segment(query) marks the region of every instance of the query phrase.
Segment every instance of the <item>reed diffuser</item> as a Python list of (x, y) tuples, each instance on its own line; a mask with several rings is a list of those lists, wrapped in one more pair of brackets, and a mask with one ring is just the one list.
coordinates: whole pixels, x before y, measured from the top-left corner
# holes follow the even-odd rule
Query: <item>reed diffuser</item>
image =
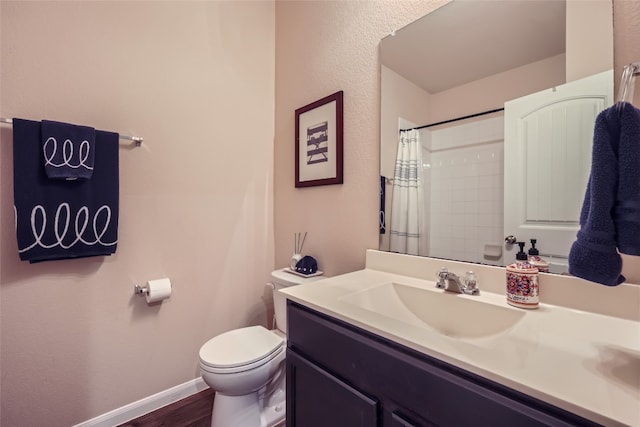
[(307, 236), (307, 232), (305, 232), (303, 237), (301, 233), (294, 233), (294, 252), (292, 258), (291, 257), (290, 269), (295, 271), (296, 265), (302, 258), (302, 250)]

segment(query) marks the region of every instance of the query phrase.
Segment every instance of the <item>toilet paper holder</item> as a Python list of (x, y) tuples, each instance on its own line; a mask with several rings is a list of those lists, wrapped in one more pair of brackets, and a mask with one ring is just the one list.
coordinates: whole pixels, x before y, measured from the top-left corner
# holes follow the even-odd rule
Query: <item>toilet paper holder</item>
[(146, 286), (143, 287), (143, 286), (137, 284), (135, 285), (134, 286), (134, 294), (139, 295), (148, 295), (149, 293), (149, 288)]
[(144, 295), (147, 303), (151, 304), (160, 302), (171, 297), (172, 290), (172, 286), (169, 278), (163, 278), (161, 279), (151, 280), (142, 285), (138, 284), (134, 284), (134, 295)]

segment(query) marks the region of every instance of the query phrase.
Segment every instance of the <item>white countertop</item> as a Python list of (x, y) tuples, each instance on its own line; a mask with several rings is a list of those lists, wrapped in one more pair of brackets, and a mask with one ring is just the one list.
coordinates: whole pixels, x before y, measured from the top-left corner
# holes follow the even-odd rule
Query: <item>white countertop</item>
[[(640, 426), (640, 322), (633, 320), (544, 303), (536, 310), (521, 310), (508, 305), (504, 294), (485, 291), (480, 283), (481, 296), (474, 296), (452, 294), (451, 298), (468, 298), (526, 313), (512, 328), (501, 333), (480, 338), (452, 338), (432, 330), (392, 318), (347, 302), (344, 297), (364, 289), (391, 283), (398, 283), (437, 292), (434, 281), (367, 268), (363, 270), (281, 290), (289, 299), (421, 352), (515, 389), (606, 426)], [(482, 319), (467, 319), (472, 322), (482, 322)]]

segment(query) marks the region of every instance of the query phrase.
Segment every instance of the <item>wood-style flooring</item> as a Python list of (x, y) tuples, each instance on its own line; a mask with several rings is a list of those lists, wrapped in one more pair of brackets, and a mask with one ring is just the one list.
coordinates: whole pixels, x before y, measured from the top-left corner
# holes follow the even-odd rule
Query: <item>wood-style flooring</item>
[(214, 391), (210, 389), (201, 392), (147, 414), (123, 424), (117, 427), (211, 427), (211, 415)]

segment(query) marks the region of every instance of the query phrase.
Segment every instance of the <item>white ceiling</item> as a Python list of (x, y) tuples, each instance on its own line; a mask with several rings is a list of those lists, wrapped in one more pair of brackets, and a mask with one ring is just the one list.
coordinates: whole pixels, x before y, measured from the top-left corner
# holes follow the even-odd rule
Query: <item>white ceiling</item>
[(472, 81), (565, 52), (565, 0), (455, 0), (385, 38), (380, 45), (381, 63), (431, 93), (436, 93)]

